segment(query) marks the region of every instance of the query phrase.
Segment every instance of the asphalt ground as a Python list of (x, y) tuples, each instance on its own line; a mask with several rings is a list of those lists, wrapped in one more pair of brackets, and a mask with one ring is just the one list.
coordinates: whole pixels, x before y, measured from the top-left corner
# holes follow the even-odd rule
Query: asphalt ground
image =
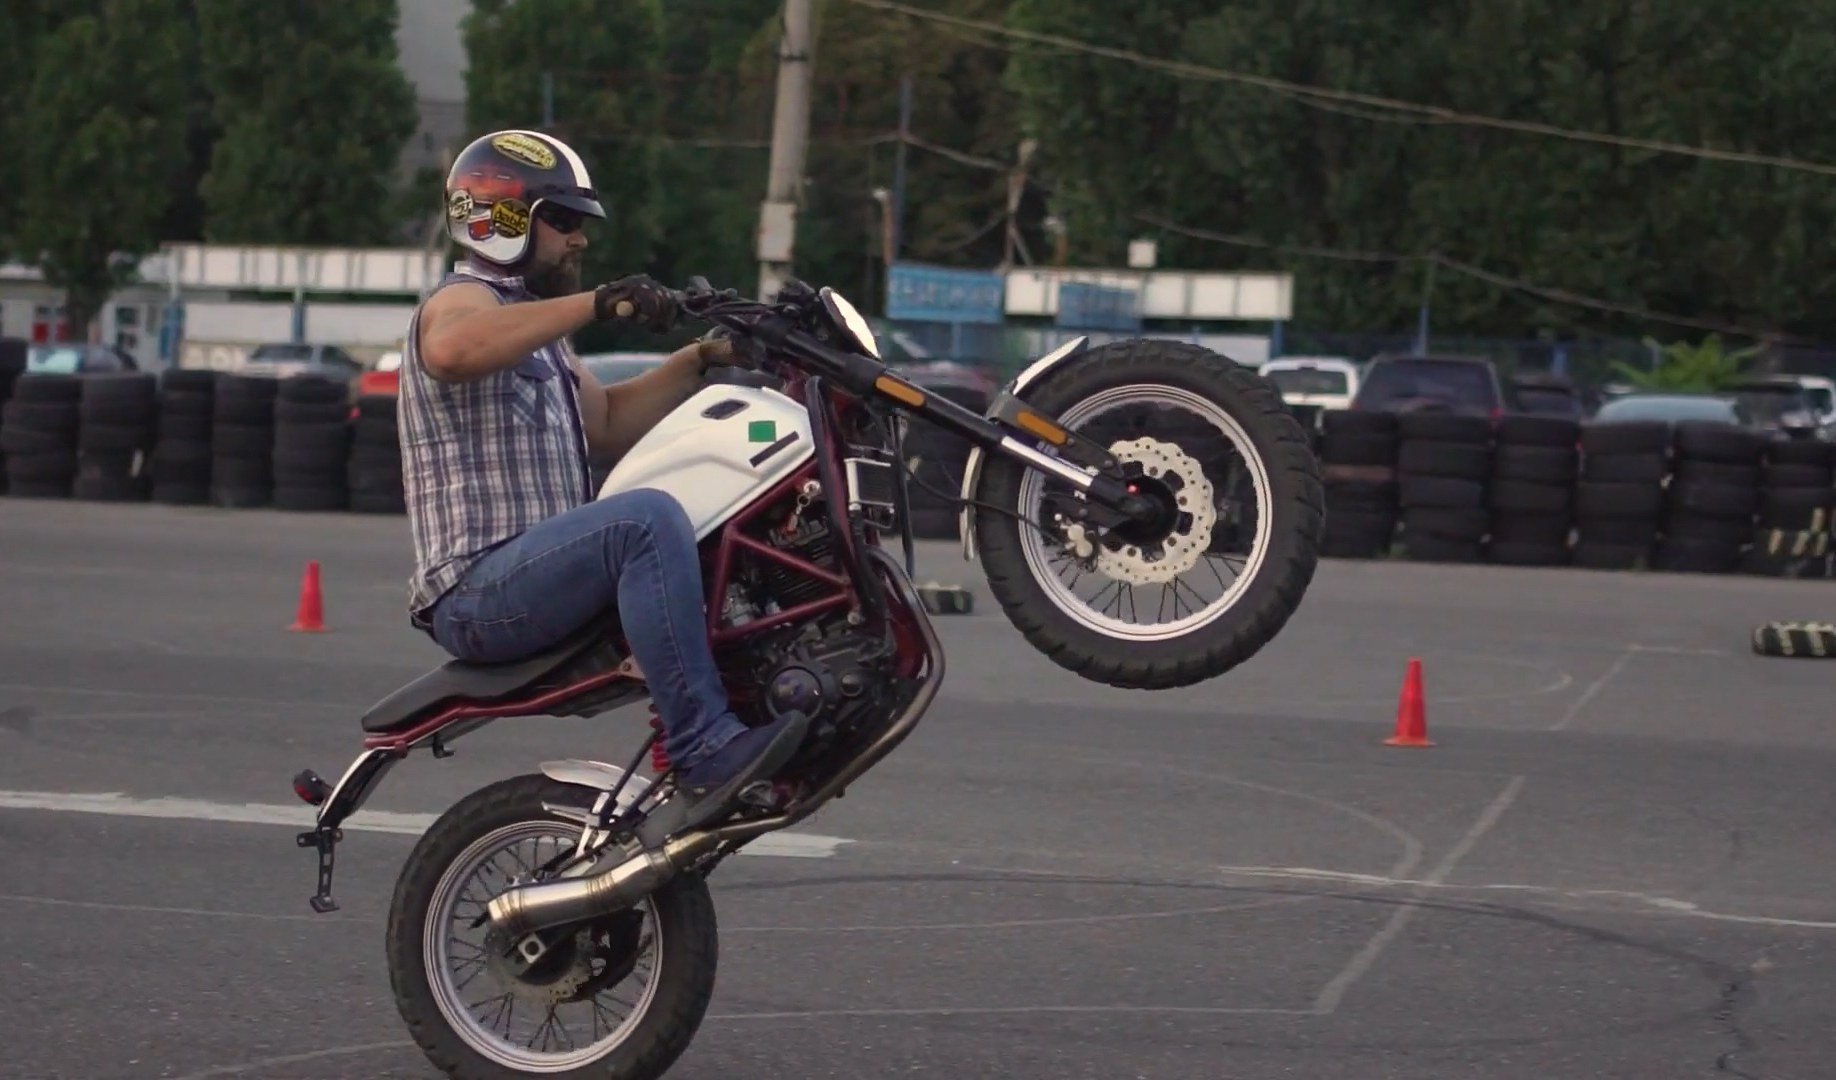
[[(1210, 685), (1151, 695), (1082, 683), (1028, 650), (951, 545), (925, 544), (919, 574), (976, 588), (976, 613), (940, 619), (950, 678), (931, 714), (901, 750), (775, 850), (726, 862), (713, 882), (723, 930), (720, 980), (708, 1020), (672, 1078), (1008, 1077), (1205, 1080), (1244, 1078), (1826, 1078), (1836, 1073), (1836, 852), (1832, 665), (1752, 656), (1747, 634), (1760, 620), (1830, 618), (1836, 592), (1816, 581), (1328, 562), (1285, 634), (1249, 664)], [(433, 1078), (400, 1026), (381, 961), (382, 917), (416, 826), (475, 787), (557, 756), (625, 757), (644, 723), (641, 708), (591, 720), (509, 720), (396, 770), (371, 804), (379, 831), (353, 831), (340, 850), (337, 914), (311, 914), (312, 859), (294, 846), (288, 777), (303, 765), (334, 776), (356, 751), (362, 709), (441, 659), (404, 619), (408, 542), (404, 519), (0, 500), (0, 1078)], [(1432, 749), (1385, 747), (1408, 658), (1424, 661)], [(322, 563), (328, 634), (289, 634), (304, 562)]]

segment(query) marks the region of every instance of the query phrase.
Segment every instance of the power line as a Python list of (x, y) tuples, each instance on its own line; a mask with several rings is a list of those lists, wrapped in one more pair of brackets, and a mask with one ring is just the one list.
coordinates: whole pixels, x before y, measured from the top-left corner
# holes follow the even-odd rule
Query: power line
[(1201, 81), (1237, 83), (1281, 93), (1308, 103), (1305, 99), (1369, 106), (1409, 114), (1423, 122), (1513, 131), (1581, 142), (1734, 163), (1763, 165), (1781, 169), (1836, 177), (1836, 165), (1788, 157), (1675, 143), (1468, 113), (1448, 108), (1357, 92), (1297, 83), (1267, 76), (1166, 59), (1053, 34), (1030, 31), (914, 6), (894, 0), (845, 0), (854, 5), (1072, 52), (1102, 57)]
[[(1508, 276), (1437, 252), (1411, 254), (1287, 244), (1180, 224), (1152, 213), (1138, 212), (1129, 215), (1133, 221), (1192, 239), (1290, 256), (1367, 264), (1406, 265), (1432, 265), (1500, 288), (1533, 296), (1554, 303), (1585, 308), (1647, 321), (1769, 342), (1788, 342), (1802, 339), (1779, 331), (1758, 329), (1689, 316), (1660, 312)], [(910, 147), (942, 156), (966, 166), (992, 171), (1011, 172), (1013, 164), (944, 147), (910, 134), (904, 139)], [(1032, 179), (1029, 185), (1049, 195), (1051, 186)]]

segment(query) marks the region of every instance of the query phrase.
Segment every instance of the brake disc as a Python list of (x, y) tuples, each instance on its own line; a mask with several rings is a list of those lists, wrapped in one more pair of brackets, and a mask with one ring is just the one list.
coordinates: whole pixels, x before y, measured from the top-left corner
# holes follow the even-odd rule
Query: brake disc
[(1194, 567), (1210, 545), (1216, 518), (1213, 489), (1199, 462), (1174, 443), (1145, 437), (1111, 444), (1110, 451), (1119, 461), (1139, 464), (1145, 475), (1171, 486), (1179, 514), (1173, 531), (1160, 541), (1146, 547), (1126, 544), (1112, 551), (1107, 545), (1097, 545), (1096, 567), (1109, 577), (1135, 586), (1170, 582)]

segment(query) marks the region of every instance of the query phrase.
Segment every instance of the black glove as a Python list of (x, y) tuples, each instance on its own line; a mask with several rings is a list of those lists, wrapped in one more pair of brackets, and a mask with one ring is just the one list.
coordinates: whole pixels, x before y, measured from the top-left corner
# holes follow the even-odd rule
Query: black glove
[(597, 321), (626, 320), (636, 322), (655, 332), (664, 332), (675, 326), (680, 315), (672, 293), (647, 275), (640, 274), (625, 277), (598, 287), (595, 291), (594, 314)]

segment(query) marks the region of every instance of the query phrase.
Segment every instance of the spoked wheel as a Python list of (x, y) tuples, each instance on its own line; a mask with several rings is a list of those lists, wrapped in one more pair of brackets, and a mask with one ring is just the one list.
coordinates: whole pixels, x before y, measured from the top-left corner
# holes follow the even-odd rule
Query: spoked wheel
[(553, 815), (542, 803), (587, 808), (593, 793), (536, 775), (513, 778), (485, 788), (452, 807), (423, 837), (401, 872), (390, 916), (387, 947), (391, 979), (402, 1016), (427, 1057), (449, 1077), (476, 1080), (537, 1076), (606, 1080), (650, 1080), (663, 1074), (691, 1041), (711, 998), (717, 960), (717, 932), (712, 902), (702, 878), (684, 873), (632, 908), (542, 933), (535, 957), (495, 931), (485, 919), (485, 904), (514, 885), (527, 884), (574, 850), (581, 826)]
[(985, 465), (975, 507), (977, 543), (993, 595), (1027, 639), (1059, 664), (1095, 681), (1133, 688), (1159, 689), (1201, 682), (1244, 662), (1276, 635), (1297, 608), (1315, 570), (1323, 521), (1323, 489), (1306, 434), (1265, 379), (1201, 347), (1172, 341), (1130, 341), (1092, 349), (1027, 392), (1030, 403), (1117, 456), (1136, 490), (1158, 505), (1154, 520), (1103, 530), (1083, 527), (1072, 517), (1080, 496), (1061, 480), (1013, 461), (992, 457)]

